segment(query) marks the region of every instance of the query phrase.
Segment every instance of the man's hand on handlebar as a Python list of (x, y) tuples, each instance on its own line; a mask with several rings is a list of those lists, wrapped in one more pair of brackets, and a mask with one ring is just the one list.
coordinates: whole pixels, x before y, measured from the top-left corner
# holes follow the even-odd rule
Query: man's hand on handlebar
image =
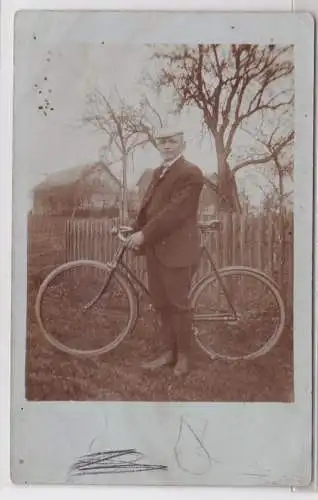
[(129, 226), (120, 226), (118, 227), (114, 227), (111, 232), (112, 234), (117, 236), (120, 240), (125, 243), (126, 248), (134, 250), (139, 251), (140, 246), (144, 243), (144, 234), (140, 231), (134, 232), (133, 228)]
[(144, 236), (142, 232), (143, 231), (139, 231), (132, 234), (132, 235), (128, 237), (126, 242), (126, 246), (128, 249), (139, 250), (140, 246), (143, 244), (144, 240)]

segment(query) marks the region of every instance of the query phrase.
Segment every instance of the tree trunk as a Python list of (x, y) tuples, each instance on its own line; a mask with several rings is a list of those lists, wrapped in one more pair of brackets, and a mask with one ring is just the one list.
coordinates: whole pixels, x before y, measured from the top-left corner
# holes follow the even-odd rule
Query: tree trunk
[(284, 213), (284, 191), (283, 176), (280, 168), (277, 168), (279, 177), (279, 226), (280, 248), (280, 259), (279, 280), (279, 284), (281, 288), (284, 300), (285, 298), (284, 275), (285, 262), (286, 258), (285, 252), (286, 254), (285, 236)]
[(215, 137), (215, 143), (217, 156), (218, 166), (218, 211), (235, 212), (241, 212), (237, 187), (236, 183), (235, 178), (227, 161), (224, 149), (223, 139), (220, 137)]
[(126, 153), (123, 155), (122, 166), (123, 171), (122, 174), (122, 182), (121, 193), (120, 214), (120, 222), (123, 226), (124, 225), (128, 224), (128, 210), (127, 189), (127, 177), (128, 157)]

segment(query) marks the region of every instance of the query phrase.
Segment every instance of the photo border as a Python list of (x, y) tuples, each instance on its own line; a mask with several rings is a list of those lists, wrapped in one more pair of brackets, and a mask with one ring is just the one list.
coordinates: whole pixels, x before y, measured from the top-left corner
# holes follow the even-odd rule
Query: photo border
[[(280, 38), (286, 37), (286, 29), (296, 48), (295, 66), (296, 70), (296, 140), (295, 163), (295, 288), (294, 296), (295, 304), (295, 341), (294, 346), (295, 368), (295, 404), (257, 403), (209, 403), (204, 405), (214, 409), (212, 422), (224, 424), (225, 414), (215, 408), (224, 405), (232, 411), (229, 428), (233, 432), (238, 422), (245, 426), (249, 434), (255, 431), (259, 434), (265, 419), (276, 427), (274, 435), (270, 434), (270, 438), (275, 466), (292, 456), (296, 463), (286, 470), (282, 466), (281, 471), (267, 471), (267, 479), (261, 479), (264, 464), (258, 468), (249, 462), (244, 465), (241, 457), (236, 456), (237, 465), (251, 467), (250, 476), (235, 472), (235, 465), (227, 461), (232, 467), (232, 479), (224, 483), (230, 472), (218, 471), (221, 481), (213, 478), (206, 482), (201, 480), (185, 481), (178, 479), (178, 472), (167, 484), (183, 484), (248, 485), (263, 484), (298, 485), (307, 484), (311, 477), (309, 464), (311, 453), (311, 326), (312, 237), (308, 236), (312, 228), (313, 138), (313, 98), (312, 94), (313, 78), (313, 27), (312, 18), (306, 14), (286, 16), (286, 14), (236, 14), (203, 13), (204, 21), (211, 17), (217, 18), (218, 29), (225, 28), (220, 21), (220, 15), (230, 25), (239, 18), (243, 25), (248, 22), (258, 36), (258, 44), (260, 36), (259, 23), (256, 19), (262, 17), (262, 28), (267, 34), (262, 33), (261, 38), (269, 40), (274, 37), (277, 44), (277, 34), (273, 32), (280, 27)], [(24, 372), (21, 363), (25, 353), (20, 334), (25, 314), (25, 304), (18, 308), (13, 300), (12, 306), (13, 348), (13, 410), (13, 469), (16, 482), (23, 483), (26, 477), (34, 477), (34, 472), (26, 467), (27, 460), (24, 461), (23, 472), (18, 462), (20, 456), (34, 453), (35, 442), (31, 451), (26, 448), (30, 445), (23, 437), (27, 426), (33, 428), (29, 435), (36, 435), (44, 420), (55, 426), (57, 420), (65, 419), (71, 423), (70, 405), (74, 410), (74, 404), (94, 422), (94, 413), (98, 407), (113, 405), (114, 409), (113, 422), (120, 421), (120, 414), (131, 405), (140, 407), (144, 403), (35, 403), (25, 401), (21, 391), (24, 386)], [(23, 186), (13, 166), (13, 197), (15, 209), (13, 213), (13, 247), (18, 236), (26, 239), (26, 225), (23, 213)], [(25, 289), (25, 240), (23, 245), (13, 248), (13, 297), (18, 297), (20, 289)], [(294, 445), (303, 441), (297, 441), (282, 457), (276, 445), (282, 446), (282, 442), (277, 442), (277, 426), (287, 441), (287, 435), (297, 428), (299, 434), (298, 438), (305, 438), (306, 447), (300, 459), (288, 453), (299, 449)], [(179, 419), (185, 410), (185, 405), (188, 413), (192, 413), (195, 407), (202, 413), (202, 404), (190, 403), (186, 405), (170, 403), (154, 403), (153, 408), (157, 414), (159, 404), (166, 418), (171, 419), (171, 409)], [(130, 419), (141, 419), (130, 407), (131, 414), (124, 423), (124, 428), (128, 426)], [(38, 461), (37, 470), (41, 462), (41, 451), (36, 447)], [(146, 418), (150, 424), (151, 419), (157, 420), (152, 411)], [(297, 165), (308, 164), (308, 168), (297, 171)], [(199, 13), (183, 13), (187, 18), (197, 16)], [(252, 42), (251, 36), (247, 36), (244, 27), (244, 39)], [(175, 432), (176, 421), (172, 425), (171, 435)], [(14, 442), (22, 443), (22, 448), (15, 447)], [(212, 41), (221, 41), (214, 33)], [(273, 23), (272, 15), (276, 17), (278, 24)], [(242, 443), (236, 439), (235, 444), (242, 447)], [(52, 405), (56, 405), (53, 411), (55, 415), (52, 420)], [(256, 456), (260, 448), (252, 450)], [(43, 434), (44, 440), (48, 438), (45, 430)], [(167, 429), (161, 428), (160, 436)], [(201, 22), (200, 27), (201, 38), (203, 30)], [(149, 402), (143, 410), (149, 410)], [(156, 426), (154, 422), (152, 430), (156, 432)], [(226, 461), (221, 452), (221, 461)], [(286, 406), (292, 410), (286, 413)], [(137, 13), (128, 13), (134, 17)], [(110, 480), (106, 484), (115, 484)], [(192, 43), (188, 39), (184, 43)], [(236, 44), (241, 42), (235, 39)], [(297, 287), (302, 289), (301, 294)], [(220, 455), (217, 449), (216, 456)], [(301, 423), (300, 427), (294, 425)], [(15, 200), (19, 201), (15, 206)]]

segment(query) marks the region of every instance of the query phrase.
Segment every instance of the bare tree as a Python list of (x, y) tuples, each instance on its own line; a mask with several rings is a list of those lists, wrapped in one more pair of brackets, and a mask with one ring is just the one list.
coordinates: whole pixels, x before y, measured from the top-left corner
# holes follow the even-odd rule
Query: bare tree
[(135, 140), (132, 134), (125, 125), (126, 109), (120, 106), (115, 108), (110, 99), (105, 96), (96, 88), (87, 98), (87, 104), (88, 110), (83, 119), (84, 123), (92, 125), (106, 136), (107, 142), (106, 146), (103, 152), (107, 166), (120, 161), (122, 165), (122, 171), (121, 180), (122, 190), (120, 212), (121, 223), (125, 223), (128, 218), (127, 193), (127, 166), (128, 154), (134, 146)]
[[(264, 148), (264, 159), (267, 153), (267, 166), (262, 163), (265, 167), (262, 171), (271, 185), (278, 201), (279, 212), (283, 213), (286, 195), (284, 185), (284, 179), (287, 177), (292, 178), (293, 174), (293, 168), (292, 151), (294, 139), (294, 131), (290, 131), (286, 136), (277, 135), (278, 128), (275, 128), (272, 134), (268, 137), (265, 135), (256, 137), (256, 141)], [(276, 184), (275, 179), (278, 179), (278, 185)], [(259, 163), (255, 163), (256, 166)]]
[(285, 191), (284, 178), (292, 178), (293, 174), (293, 162), (292, 155), (294, 139), (294, 131), (292, 130), (283, 134), (278, 124), (269, 136), (263, 132), (258, 132), (257, 142), (260, 144), (264, 151), (264, 158), (268, 157), (268, 165), (262, 169), (262, 173), (266, 178), (272, 189), (270, 199), (267, 195), (266, 203), (272, 208), (276, 201), (278, 205), (279, 225), (279, 253), (280, 257), (279, 274), (278, 278), (280, 286), (283, 288), (284, 278), (284, 271), (286, 256), (286, 233), (285, 229), (286, 219), (286, 201), (291, 193)]
[(142, 147), (149, 143), (156, 147), (155, 136), (155, 129), (164, 125), (164, 121), (150, 101), (148, 97), (142, 96), (138, 105), (130, 105), (125, 99), (120, 96), (119, 92), (115, 89), (110, 97), (106, 97), (100, 90), (96, 89), (87, 97), (87, 111), (83, 119), (84, 124), (90, 125), (104, 134), (107, 141), (104, 150), (103, 159), (108, 166), (120, 161), (122, 165), (122, 174), (121, 221), (126, 223), (128, 219), (127, 186), (127, 174), (129, 158), (138, 147)]
[[(209, 45), (200, 44), (196, 46), (177, 45), (172, 48), (164, 46), (155, 49), (154, 57), (162, 63), (156, 82), (157, 89), (160, 91), (164, 88), (172, 89), (175, 101), (175, 108), (177, 113), (189, 106), (195, 106), (201, 111), (203, 123), (214, 140), (218, 162), (219, 188), (228, 201), (227, 208), (234, 210), (240, 210), (238, 194), (234, 176), (239, 169), (255, 163), (256, 158), (250, 157), (239, 165), (230, 165), (235, 137), (237, 133), (243, 125), (252, 127), (260, 113), (267, 115), (269, 124), (274, 113), (292, 105), (294, 98), (292, 77), (291, 46), (277, 47), (273, 45), (263, 47), (256, 45), (236, 45), (226, 46), (217, 44)], [(268, 154), (257, 158), (257, 164), (268, 162)]]

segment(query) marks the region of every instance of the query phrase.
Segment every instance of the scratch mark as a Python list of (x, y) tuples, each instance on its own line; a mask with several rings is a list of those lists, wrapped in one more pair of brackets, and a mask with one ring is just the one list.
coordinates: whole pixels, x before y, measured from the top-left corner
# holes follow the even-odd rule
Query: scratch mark
[[(139, 461), (144, 458), (144, 455), (135, 449), (122, 449), (101, 451), (93, 452), (92, 450), (97, 448), (99, 440), (97, 436), (92, 438), (89, 444), (87, 453), (79, 458), (70, 468), (68, 472), (68, 483), (72, 477), (90, 475), (128, 473), (159, 470), (168, 470), (167, 466), (155, 464), (150, 464)], [(106, 414), (104, 417), (104, 425), (106, 431), (108, 427), (108, 422)], [(99, 444), (100, 448), (104, 447)]]
[(168, 466), (142, 463), (137, 462), (145, 456), (135, 449), (124, 449), (122, 450), (112, 450), (94, 453), (88, 453), (75, 462), (70, 469), (69, 474), (71, 476), (95, 475), (104, 474), (127, 473), (160, 470), (168, 470)]
[(211, 469), (212, 463), (212, 459), (207, 449), (203, 443), (204, 436), (206, 432), (208, 423), (205, 421), (200, 437), (183, 415), (180, 422), (177, 441), (174, 448), (174, 454), (178, 465), (181, 470), (194, 475), (202, 475), (207, 473)]

